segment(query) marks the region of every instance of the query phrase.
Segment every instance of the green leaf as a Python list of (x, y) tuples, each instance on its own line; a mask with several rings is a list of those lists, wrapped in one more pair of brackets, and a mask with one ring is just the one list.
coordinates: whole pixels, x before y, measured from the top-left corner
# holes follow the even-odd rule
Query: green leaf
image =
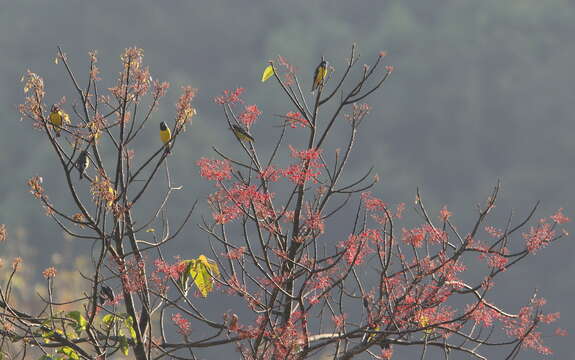
[(137, 335), (134, 328), (132, 327), (127, 328), (129, 329), (131, 338), (135, 340), (137, 336)]
[(186, 268), (180, 275), (178, 279), (178, 284), (180, 288), (185, 293), (188, 289), (188, 283), (190, 276), (190, 272), (191, 268), (193, 265), (195, 260), (185, 260), (181, 262), (185, 264), (186, 264)]
[(78, 311), (67, 312), (67, 317), (76, 321), (76, 332), (79, 334), (81, 331), (86, 330), (87, 322), (87, 321), (82, 314)]
[(129, 350), (129, 344), (127, 339), (125, 336), (121, 336), (119, 340), (120, 344), (120, 349), (122, 353), (126, 356), (128, 356)]
[(133, 327), (133, 320), (132, 316), (128, 315), (124, 320), (124, 322), (127, 328), (128, 327)]
[(124, 321), (125, 325), (128, 329), (130, 333), (130, 335), (132, 339), (136, 339), (136, 334), (135, 330), (133, 326), (133, 320), (132, 316), (127, 316)]
[(111, 314), (107, 314), (102, 317), (102, 322), (109, 327), (116, 321), (116, 319), (115, 315)]
[(75, 360), (79, 360), (80, 358), (76, 351), (70, 347), (66, 346), (64, 346), (57, 351), (57, 353), (61, 353), (66, 355), (67, 357), (68, 355), (68, 359)]
[(50, 331), (42, 331), (41, 334), (42, 338), (43, 338), (45, 343), (49, 343), (51, 342), (50, 338), (54, 335), (54, 331), (52, 330), (48, 330)]
[(37, 360), (54, 360), (54, 357), (53, 356), (48, 354), (45, 354), (40, 358)]

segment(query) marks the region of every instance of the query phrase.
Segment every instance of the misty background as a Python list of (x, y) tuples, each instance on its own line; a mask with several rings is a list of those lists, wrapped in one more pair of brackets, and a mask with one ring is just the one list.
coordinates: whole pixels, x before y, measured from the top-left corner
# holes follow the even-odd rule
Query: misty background
[[(24, 99), (20, 78), (28, 68), (44, 77), (49, 105), (66, 95), (68, 107), (77, 99), (62, 64), (53, 64), (57, 45), (61, 45), (81, 81), (87, 77), (88, 51), (97, 49), (103, 84), (111, 87), (120, 70), (119, 57), (125, 47), (142, 47), (153, 77), (170, 82), (170, 89), (154, 120), (173, 119), (180, 86), (191, 85), (199, 90), (195, 103), (198, 113), (191, 128), (179, 139), (170, 163), (173, 178), (185, 188), (171, 204), (170, 210), (177, 219), (196, 199), (204, 200), (214, 187), (200, 178), (194, 162), (202, 156), (214, 157), (212, 145), (231, 154), (238, 149), (219, 108), (212, 100), (225, 89), (244, 87), (246, 104), (257, 104), (264, 114), (251, 130), (263, 150), (273, 142), (265, 137), (277, 129), (278, 115), (292, 110), (275, 82), (260, 83), (261, 73), (268, 60), (282, 54), (296, 67), (306, 89), (311, 86), (310, 77), (323, 54), (340, 76), (353, 42), (357, 42), (364, 64), (373, 61), (381, 50), (388, 52), (385, 62), (396, 67), (383, 89), (366, 101), (374, 107), (361, 129), (351, 168), (352, 176), (374, 166), (382, 181), (372, 191), (389, 203), (405, 202), (410, 211), (418, 186), (434, 216), (444, 204), (454, 213), (452, 220), (465, 232), (477, 213), (476, 204), (484, 202), (499, 178), (503, 185), (491, 225), (503, 227), (511, 210), (519, 217), (527, 215), (532, 205), (542, 200), (536, 219), (548, 216), (563, 207), (567, 216), (574, 217), (574, 164), (575, 50), (575, 3), (565, 0), (435, 0), (287, 1), (271, 0), (151, 1), (0, 0), (0, 213), (0, 222), (7, 225), (9, 236), (0, 256), (8, 261), (12, 256), (22, 256), (33, 268), (39, 282), (41, 270), (50, 265), (73, 268), (69, 256), (85, 255), (90, 246), (65, 239), (61, 230), (45, 214), (24, 183), (32, 176), (41, 175), (50, 198), (57, 204), (70, 204), (59, 166), (46, 138), (22, 120), (16, 108)], [(551, 336), (554, 326), (574, 332), (573, 239), (566, 238), (522, 262), (496, 281), (497, 301), (516, 312), (535, 290), (548, 301), (545, 311), (561, 311), (561, 319), (546, 331)], [(179, 253), (194, 256), (208, 248), (206, 236), (197, 231), (197, 215), (180, 238), (170, 245)], [(554, 359), (574, 359), (571, 333), (568, 338), (548, 337), (544, 339), (555, 351)], [(148, 125), (144, 131), (154, 149), (158, 147), (158, 128)], [(537, 359), (542, 356), (527, 350), (520, 359)], [(149, 148), (139, 142), (135, 152)], [(205, 202), (199, 205), (209, 214)]]

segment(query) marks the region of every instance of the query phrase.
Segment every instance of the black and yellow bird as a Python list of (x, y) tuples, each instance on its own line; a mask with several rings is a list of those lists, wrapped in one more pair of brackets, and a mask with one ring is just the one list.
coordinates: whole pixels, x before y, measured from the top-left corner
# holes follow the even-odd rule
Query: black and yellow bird
[(166, 152), (170, 155), (171, 151), (169, 143), (171, 139), (171, 131), (164, 121), (163, 120), (160, 124), (160, 137), (163, 144), (166, 145)]
[(76, 162), (76, 167), (78, 168), (79, 174), (79, 179), (83, 179), (85, 171), (86, 171), (90, 164), (90, 160), (88, 156), (87, 150), (83, 150), (78, 157), (78, 158)]
[(245, 130), (239, 126), (234, 124), (235, 125), (232, 125), (231, 129), (236, 137), (240, 142), (243, 141), (255, 142), (255, 139)]
[(49, 116), (50, 123), (51, 123), (54, 129), (57, 138), (58, 136), (59, 138), (61, 131), (64, 118), (64, 114), (62, 110), (60, 109), (58, 105), (53, 105), (51, 109), (51, 112)]
[(316, 90), (318, 88), (323, 86), (325, 78), (326, 78), (328, 71), (328, 62), (324, 60), (322, 56), (322, 60), (315, 70), (313, 79), (312, 92)]
[(102, 285), (100, 289), (99, 300), (100, 300), (100, 304), (102, 304), (107, 300), (108, 300), (113, 303), (115, 296), (113, 290), (109, 286), (105, 285)]

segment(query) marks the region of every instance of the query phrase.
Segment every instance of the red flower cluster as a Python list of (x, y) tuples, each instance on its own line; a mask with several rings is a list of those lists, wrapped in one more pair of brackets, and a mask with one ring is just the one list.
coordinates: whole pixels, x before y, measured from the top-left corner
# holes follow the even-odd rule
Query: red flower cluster
[(55, 268), (53, 267), (47, 267), (42, 273), (43, 277), (47, 279), (53, 278), (55, 277), (57, 272)]
[(320, 169), (326, 166), (320, 162), (321, 149), (316, 149), (298, 150), (289, 145), (291, 153), (291, 157), (300, 160), (298, 163), (290, 165), (288, 168), (284, 169), (283, 174), (294, 183), (300, 185), (305, 184), (308, 180), (312, 180), (314, 183), (318, 183), (317, 179), (321, 173)]
[(288, 112), (285, 116), (285, 118), (287, 122), (291, 128), (304, 127), (305, 127), (309, 126), (309, 122), (303, 116), (300, 112)]
[(317, 233), (322, 234), (324, 233), (325, 229), (324, 219), (320, 213), (314, 211), (308, 206), (306, 210), (307, 210), (307, 215), (304, 224), (306, 228), (311, 230)]
[(504, 234), (504, 232), (503, 231), (492, 226), (486, 226), (484, 229), (491, 237), (496, 238), (501, 238)]
[(278, 181), (281, 175), (282, 175), (282, 171), (272, 165), (270, 165), (262, 170), (259, 175), (263, 180), (274, 182)]
[(546, 302), (543, 298), (532, 300), (532, 304), (521, 308), (517, 317), (504, 319), (504, 327), (508, 336), (523, 340), (522, 345), (523, 347), (532, 349), (544, 355), (550, 355), (554, 352), (543, 344), (541, 332), (537, 331), (533, 328), (535, 322), (550, 323), (556, 321), (559, 317), (559, 313), (547, 314), (541, 314), (540, 309)]
[(563, 224), (571, 221), (569, 217), (565, 216), (562, 211), (563, 211), (563, 208), (560, 208), (555, 214), (550, 217), (553, 221), (559, 224)]
[(543, 247), (545, 247), (555, 236), (555, 232), (550, 224), (543, 220), (538, 226), (534, 227), (530, 227), (529, 232), (523, 233), (523, 237), (528, 251), (534, 253)]
[(402, 229), (402, 241), (413, 246), (417, 248), (421, 247), (425, 241), (440, 244), (447, 241), (448, 237), (447, 233), (432, 226), (428, 224), (421, 225), (423, 226), (407, 230), (406, 228)]
[(332, 316), (332, 320), (334, 324), (335, 329), (340, 330), (340, 331), (344, 329), (345, 320), (347, 317), (347, 315), (345, 314), (340, 314), (338, 315), (334, 315)]
[(187, 264), (184, 262), (178, 260), (176, 263), (170, 265), (170, 264), (161, 259), (156, 259), (154, 262), (154, 273), (158, 274), (162, 274), (167, 277), (169, 277), (175, 280), (179, 278), (181, 273), (185, 271)]
[(246, 250), (246, 247), (242, 246), (235, 249), (231, 250), (226, 253), (223, 253), (222, 256), (224, 256), (232, 260), (237, 260), (242, 258), (243, 257)]
[(246, 90), (243, 88), (237, 88), (234, 90), (224, 90), (222, 95), (214, 98), (215, 103), (222, 105), (229, 104), (239, 103), (243, 103), (243, 100), (240, 98), (241, 94)]
[(174, 324), (178, 327), (178, 331), (181, 335), (186, 336), (190, 334), (191, 332), (191, 326), (189, 320), (185, 319), (180, 313), (177, 313), (172, 315), (171, 319)]
[(443, 221), (448, 221), (451, 216), (452, 216), (452, 212), (450, 212), (447, 208), (447, 206), (443, 206), (443, 207), (440, 211), (440, 219)]
[(213, 217), (216, 222), (220, 224), (224, 224), (237, 218), (243, 213), (249, 213), (251, 210), (251, 204), (253, 204), (258, 218), (264, 219), (273, 215), (270, 205), (270, 201), (274, 194), (266, 194), (259, 191), (255, 185), (248, 186), (240, 183), (235, 183), (231, 189), (222, 188), (217, 192), (210, 195), (208, 200), (214, 210)]
[(288, 86), (294, 84), (295, 82), (295, 76), (296, 68), (287, 61), (287, 59), (280, 55), (277, 58), (279, 65), (284, 68), (285, 72), (284, 77), (285, 84)]
[(374, 196), (373, 196), (371, 192), (363, 192), (361, 195), (361, 199), (366, 209), (372, 211), (383, 211), (387, 208), (387, 204), (380, 199)]
[(473, 320), (477, 324), (479, 324), (484, 327), (491, 327), (494, 321), (504, 318), (502, 314), (491, 307), (484, 304), (484, 302), (478, 302), (480, 303), (469, 304), (465, 310), (465, 313), (469, 313), (469, 318)]
[(202, 157), (196, 163), (197, 166), (200, 167), (200, 175), (204, 178), (209, 180), (216, 181), (220, 182), (226, 179), (231, 179), (232, 168), (228, 160), (212, 160)]
[(244, 111), (239, 116), (239, 120), (248, 128), (252, 126), (252, 125), (262, 113), (259, 108), (255, 105), (251, 105), (249, 106), (245, 106)]
[(127, 261), (125, 262), (121, 262), (118, 266), (120, 273), (120, 277), (122, 284), (123, 288), (128, 292), (137, 292), (143, 289), (146, 282), (144, 275), (144, 271), (145, 263), (142, 261)]
[(383, 241), (383, 235), (379, 229), (368, 229), (357, 235), (350, 234), (347, 240), (343, 241), (338, 244), (339, 248), (345, 249), (344, 257), (348, 265), (359, 265), (363, 263), (365, 256), (373, 252), (373, 250), (370, 246), (370, 242), (374, 244), (381, 244)]

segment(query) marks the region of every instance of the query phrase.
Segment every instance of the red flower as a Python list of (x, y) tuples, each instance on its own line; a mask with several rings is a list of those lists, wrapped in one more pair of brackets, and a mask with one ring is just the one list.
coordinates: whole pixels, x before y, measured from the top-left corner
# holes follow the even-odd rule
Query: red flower
[(371, 192), (365, 192), (361, 194), (362, 203), (363, 202), (366, 209), (372, 211), (383, 211), (387, 208), (387, 204), (385, 203), (380, 199), (376, 197), (372, 196)]
[(555, 232), (552, 228), (550, 224), (544, 222), (536, 227), (531, 227), (528, 233), (523, 233), (522, 235), (526, 242), (526, 247), (529, 252), (535, 252), (548, 244), (555, 236)]
[(550, 217), (553, 221), (559, 224), (561, 224), (566, 223), (571, 221), (570, 218), (569, 218), (562, 213), (563, 209), (564, 208), (560, 208), (555, 214)]
[(57, 272), (55, 268), (53, 267), (48, 267), (50, 268), (46, 268), (42, 273), (43, 277), (47, 279), (55, 277), (55, 276)]
[(482, 301), (480, 304), (471, 304), (466, 307), (465, 313), (470, 312), (469, 318), (475, 321), (475, 323), (479, 324), (484, 327), (491, 327), (494, 321), (502, 318), (503, 317), (500, 313), (493, 309), (487, 306), (486, 307)]
[(288, 62), (285, 58), (280, 55), (280, 56), (277, 57), (279, 65), (283, 67), (286, 73), (284, 75), (284, 81), (287, 86), (292, 85), (295, 81), (295, 72), (296, 70), (294, 66), (289, 63)]
[(243, 257), (246, 250), (246, 247), (242, 246), (243, 247), (239, 247), (236, 249), (231, 250), (226, 253), (223, 253), (222, 255), (230, 259), (235, 260), (240, 259)]
[(288, 112), (285, 116), (285, 118), (287, 122), (290, 126), (292, 128), (296, 128), (299, 126), (303, 127), (307, 127), (310, 123), (304, 118), (300, 112)]
[(182, 335), (186, 336), (190, 334), (191, 332), (191, 328), (189, 320), (185, 319), (180, 313), (175, 313), (177, 314), (173, 314), (171, 319), (173, 322), (178, 328), (178, 332)]
[(341, 330), (344, 328), (345, 320), (347, 317), (347, 315), (345, 314), (341, 314), (339, 315), (334, 315), (332, 318), (333, 322), (336, 329)]
[(397, 206), (395, 216), (396, 218), (401, 219), (406, 206), (406, 204), (404, 203), (399, 203)]
[(440, 219), (443, 221), (447, 221), (452, 216), (452, 212), (448, 211), (447, 206), (443, 206), (443, 207), (440, 211)]
[(214, 209), (213, 218), (218, 224), (223, 224), (233, 220), (240, 216), (245, 212), (251, 212), (251, 203), (254, 206), (257, 218), (264, 219), (273, 216), (273, 212), (270, 207), (270, 201), (274, 194), (259, 192), (256, 186), (248, 186), (244, 184), (238, 183), (229, 189), (223, 188), (219, 191), (210, 195), (208, 200)]
[(289, 145), (291, 152), (291, 157), (300, 160), (300, 162), (291, 165), (287, 168), (283, 170), (283, 174), (296, 184), (303, 184), (311, 179), (314, 183), (318, 183), (317, 179), (321, 173), (320, 169), (324, 167), (324, 164), (320, 162), (319, 157), (320, 159), (321, 149), (316, 149), (298, 150)]
[(402, 241), (417, 248), (421, 247), (425, 238), (426, 233), (423, 229), (419, 228), (416, 228), (408, 230), (404, 228), (403, 230), (402, 228)]
[(365, 256), (373, 251), (369, 246), (368, 242), (369, 236), (368, 232), (363, 232), (358, 235), (351, 234), (346, 241), (342, 241), (337, 247), (345, 249), (345, 253), (344, 257), (348, 265), (360, 265), (364, 260)]
[(252, 125), (262, 113), (257, 106), (258, 105), (251, 105), (249, 106), (245, 106), (245, 111), (239, 115), (239, 120), (248, 128), (252, 126)]
[(218, 104), (222, 105), (227, 104), (239, 103), (243, 103), (243, 100), (240, 98), (241, 94), (246, 90), (243, 88), (237, 88), (234, 90), (224, 90), (222, 95), (214, 98), (214, 101)]
[[(536, 325), (535, 321), (541, 320), (541, 315), (534, 317), (535, 314), (541, 311), (540, 308), (544, 303), (544, 299), (537, 299), (529, 306), (522, 307), (519, 312), (517, 317), (504, 319), (505, 324), (504, 328), (508, 336), (523, 340), (522, 345), (523, 347), (530, 348), (544, 355), (549, 355), (553, 353), (551, 349), (544, 345), (543, 345), (541, 332), (535, 330), (532, 326)], [(553, 316), (549, 321), (555, 321), (557, 317)]]
[(307, 217), (305, 221), (305, 226), (313, 231), (320, 232), (318, 233), (323, 234), (325, 230), (325, 225), (322, 217), (320, 213), (312, 211), (310, 207), (308, 205), (307, 210)]
[(503, 236), (504, 234), (504, 232), (492, 226), (486, 226), (484, 230), (491, 236), (495, 238), (499, 238)]
[(272, 164), (261, 171), (259, 175), (263, 180), (265, 180), (273, 182), (278, 181), (278, 180), (281, 175), (281, 171), (273, 166)]
[(228, 160), (212, 160), (201, 157), (195, 164), (200, 167), (200, 175), (205, 178), (209, 180), (216, 181), (220, 182), (226, 179), (231, 179), (232, 168)]

